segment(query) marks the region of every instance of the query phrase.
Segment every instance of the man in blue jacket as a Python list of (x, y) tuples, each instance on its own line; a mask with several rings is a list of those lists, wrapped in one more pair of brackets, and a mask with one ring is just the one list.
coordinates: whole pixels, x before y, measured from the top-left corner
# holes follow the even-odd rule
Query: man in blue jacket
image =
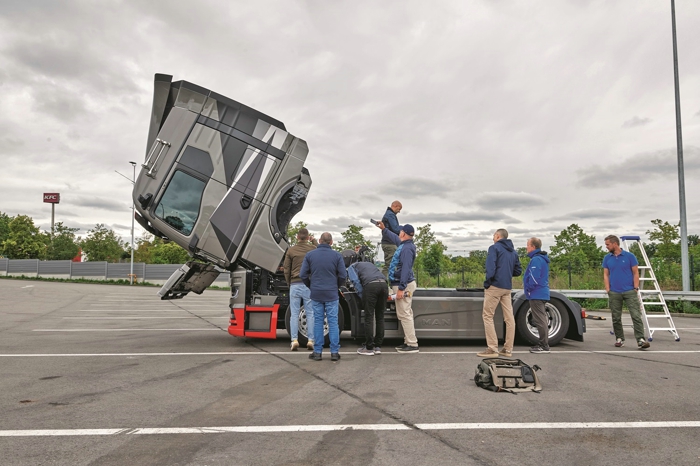
[[(501, 356), (512, 357), (515, 333), (515, 324), (513, 313), (511, 296), (512, 286), (512, 278), (520, 275), (522, 271), (518, 256), (514, 249), (512, 241), (508, 239), (508, 232), (504, 229), (498, 229), (493, 236), (494, 244), (489, 247), (486, 263), (486, 273), (483, 310), (482, 314), (484, 323), (488, 349), (476, 354), (480, 357), (489, 358)], [(500, 302), (506, 327), (506, 332), (503, 350), (499, 352), (498, 347), (498, 340), (493, 319), (497, 307)]]
[(526, 269), (523, 279), (524, 292), (529, 302), (532, 315), (532, 321), (538, 332), (539, 338), (538, 345), (531, 347), (530, 353), (551, 353), (548, 342), (549, 324), (549, 320), (545, 307), (546, 303), (550, 298), (550, 292), (548, 278), (550, 260), (546, 252), (541, 250), (542, 244), (541, 240), (535, 237), (531, 237), (527, 242), (526, 247), (530, 261)]
[(415, 231), (412, 225), (406, 224), (401, 227), (398, 236), (385, 226), (383, 222), (379, 222), (378, 227), (382, 229), (382, 240), (391, 241), (397, 248), (390, 263), (388, 275), (393, 292), (396, 296), (395, 300), (397, 317), (401, 322), (404, 334), (404, 344), (395, 349), (401, 353), (419, 353), (419, 348), (415, 332), (414, 319), (412, 308), (412, 300), (416, 287), (415, 275), (412, 269), (416, 256), (416, 250), (413, 238)]
[(331, 361), (338, 361), (340, 357), (339, 352), (340, 346), (338, 321), (339, 287), (345, 284), (347, 273), (342, 255), (330, 248), (333, 243), (331, 233), (325, 232), (321, 235), (317, 248), (307, 253), (304, 258), (300, 272), (300, 277), (304, 283), (310, 290), (310, 297), (313, 302), (314, 316), (314, 352), (308, 356), (311, 360), (321, 361), (324, 341), (323, 333), (324, 319), (327, 318), (329, 331)]
[[(402, 204), (396, 199), (387, 209), (381, 220), (385, 227), (398, 236), (400, 232), (400, 226), (396, 215), (402, 210)], [(388, 271), (394, 254), (398, 246), (392, 241), (383, 237), (381, 241), (381, 245), (384, 256), (385, 265), (382, 270), (386, 278), (388, 278)]]

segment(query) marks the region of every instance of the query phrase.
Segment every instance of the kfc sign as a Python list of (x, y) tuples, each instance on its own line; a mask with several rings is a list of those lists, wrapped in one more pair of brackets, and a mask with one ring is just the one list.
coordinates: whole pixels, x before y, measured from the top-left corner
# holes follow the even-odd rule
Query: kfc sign
[(43, 202), (46, 203), (56, 203), (56, 204), (60, 202), (60, 194), (58, 193), (44, 193), (43, 196)]

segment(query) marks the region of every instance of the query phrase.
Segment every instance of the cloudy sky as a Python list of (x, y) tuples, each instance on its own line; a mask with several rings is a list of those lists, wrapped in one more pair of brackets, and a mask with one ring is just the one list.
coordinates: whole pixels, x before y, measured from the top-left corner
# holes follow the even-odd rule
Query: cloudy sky
[[(343, 232), (351, 223), (366, 227), (367, 238), (379, 238), (368, 218), (378, 218), (395, 198), (405, 205), (399, 219), (417, 227), (428, 224), (454, 255), (488, 247), (495, 228), (506, 227), (518, 247), (531, 235), (541, 236), (547, 249), (560, 231), (575, 222), (601, 242), (605, 234), (645, 233), (654, 218), (677, 222), (679, 215), (670, 0), (596, 0), (315, 1), (102, 1), (0, 0), (0, 212), (30, 215), (41, 228), (50, 229), (50, 205), (42, 203), (42, 192), (61, 192), (55, 219), (85, 232), (97, 223), (105, 223), (126, 238), (130, 236), (130, 182), (114, 172), (132, 176), (130, 161), (144, 161), (154, 73), (163, 73), (204, 86), (282, 120), (291, 133), (309, 142), (307, 165), (314, 182), (304, 210), (293, 221), (304, 220), (312, 231)], [(688, 228), (689, 234), (700, 234), (700, 1), (676, 0)]]

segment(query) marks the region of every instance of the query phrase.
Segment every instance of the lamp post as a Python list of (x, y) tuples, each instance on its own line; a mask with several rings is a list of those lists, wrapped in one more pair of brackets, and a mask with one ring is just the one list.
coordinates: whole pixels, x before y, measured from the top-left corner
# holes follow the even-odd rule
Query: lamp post
[(687, 231), (686, 206), (682, 136), (681, 121), (680, 98), (679, 83), (678, 60), (676, 33), (675, 5), (675, 1), (671, 0), (672, 29), (674, 79), (676, 122), (677, 148), (679, 197), (680, 213), (681, 258), (682, 272), (682, 283), (683, 291), (690, 291), (690, 282)]
[[(135, 211), (135, 207), (132, 198), (132, 213), (131, 218), (132, 222), (131, 229), (131, 254), (130, 277), (130, 285), (133, 285), (134, 277), (134, 231)], [(133, 172), (132, 178), (132, 182), (135, 186), (135, 172), (136, 162), (131, 161), (128, 163), (132, 164)]]

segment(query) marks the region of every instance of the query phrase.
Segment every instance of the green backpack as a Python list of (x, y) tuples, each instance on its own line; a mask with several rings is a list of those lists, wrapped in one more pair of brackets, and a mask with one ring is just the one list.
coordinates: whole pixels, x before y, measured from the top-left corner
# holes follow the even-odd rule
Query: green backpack
[(518, 359), (498, 358), (490, 358), (481, 360), (475, 371), (474, 381), (477, 386), (496, 392), (502, 391), (512, 393), (531, 391), (537, 393), (541, 392), (542, 387), (535, 372), (541, 369), (538, 365), (530, 366)]

